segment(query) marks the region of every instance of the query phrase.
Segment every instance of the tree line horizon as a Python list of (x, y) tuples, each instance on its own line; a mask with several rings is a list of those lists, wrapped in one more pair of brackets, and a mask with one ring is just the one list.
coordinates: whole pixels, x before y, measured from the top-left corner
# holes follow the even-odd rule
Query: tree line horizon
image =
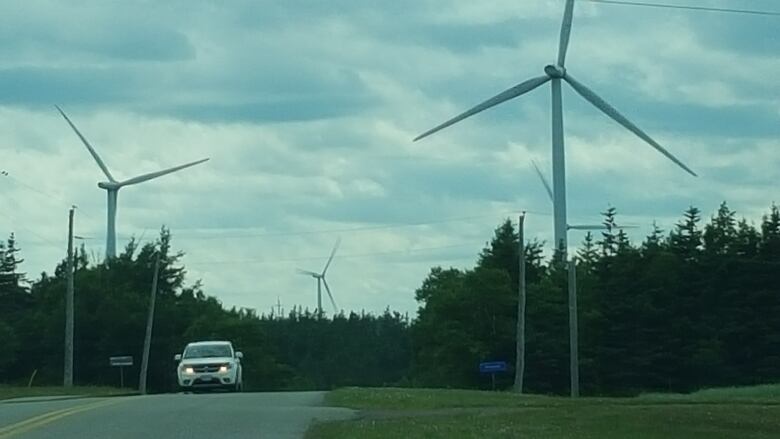
[[(133, 239), (117, 257), (100, 263), (90, 262), (83, 246), (75, 252), (75, 383), (85, 385), (118, 385), (118, 372), (107, 364), (109, 356), (133, 355), (137, 364), (125, 373), (127, 386), (136, 385), (155, 256), (159, 251), (162, 259), (149, 369), (149, 388), (156, 392), (176, 391), (174, 355), (188, 342), (203, 339), (228, 339), (244, 352), (246, 387), (255, 390), (324, 390), (346, 386), (442, 387), (488, 389), (490, 380), (478, 373), (480, 361), (504, 361), (514, 365), (520, 245), (514, 223), (508, 218), (497, 227), (472, 268), (433, 267), (414, 293), (419, 309), (413, 318), (396, 311), (322, 314), (296, 307), (284, 316), (224, 307), (217, 298), (206, 294), (200, 280), (188, 285), (181, 252), (172, 251), (170, 230), (163, 228), (157, 241), (141, 246)], [(625, 231), (616, 227), (617, 210), (610, 208), (602, 214), (606, 230), (587, 234), (576, 252), (578, 285), (580, 377), (582, 395), (632, 395), (650, 391), (688, 392), (707, 387), (749, 385), (780, 382), (780, 209), (773, 203), (757, 225), (739, 217), (724, 201), (706, 223), (696, 207), (690, 207), (668, 233), (656, 228), (639, 243), (633, 243)], [(18, 269), (24, 258), (12, 232), (0, 249), (0, 384), (26, 384), (35, 371), (35, 384), (62, 384), (66, 261), (31, 281)], [(533, 393), (568, 394), (568, 311), (565, 264), (557, 257), (544, 258), (544, 242), (532, 239), (524, 243), (527, 290), (525, 391)], [(497, 377), (499, 388), (510, 389), (513, 373)]]

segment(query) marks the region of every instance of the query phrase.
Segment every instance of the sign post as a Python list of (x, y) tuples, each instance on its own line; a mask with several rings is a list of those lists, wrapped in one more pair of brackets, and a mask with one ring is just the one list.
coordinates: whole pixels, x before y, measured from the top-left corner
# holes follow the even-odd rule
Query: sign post
[(124, 375), (123, 371), (124, 367), (128, 367), (133, 366), (133, 356), (117, 356), (115, 357), (110, 357), (109, 360), (110, 366), (115, 367), (119, 367), (120, 371), (120, 388), (124, 388)]
[(508, 364), (504, 361), (497, 361), (493, 362), (484, 362), (479, 364), (480, 373), (485, 374), (490, 374), (491, 376), (492, 389), (495, 390), (495, 377), (496, 373), (508, 371)]

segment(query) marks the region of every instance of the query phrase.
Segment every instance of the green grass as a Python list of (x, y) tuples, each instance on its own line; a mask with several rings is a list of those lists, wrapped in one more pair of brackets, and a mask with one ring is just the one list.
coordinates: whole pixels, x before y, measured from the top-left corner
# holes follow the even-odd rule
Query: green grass
[(461, 407), (522, 407), (555, 404), (565, 404), (570, 401), (564, 398), (530, 395), (521, 396), (513, 393), (503, 392), (491, 392), (468, 390), (427, 389), (385, 388), (378, 389), (368, 388), (346, 388), (330, 392), (326, 398), (328, 405), (358, 409), (385, 410), (410, 410), (452, 408)]
[(705, 390), (689, 395), (646, 394), (635, 398), (583, 398), (576, 400), (565, 398), (541, 396), (521, 396), (509, 393), (456, 390), (410, 389), (341, 389), (328, 394), (328, 404), (362, 410), (358, 420), (318, 424), (309, 431), (307, 438), (480, 438), (484, 437), (513, 438), (630, 438), (634, 439), (717, 438), (780, 438), (780, 385), (743, 388)]
[(71, 388), (59, 387), (19, 387), (0, 385), (0, 400), (5, 400), (14, 398), (29, 397), (52, 396), (74, 395), (75, 396), (110, 396), (134, 393), (132, 390), (109, 387), (77, 386)]
[(684, 401), (693, 403), (698, 402), (740, 402), (745, 403), (749, 402), (760, 403), (780, 403), (780, 385), (761, 385), (759, 386), (705, 389), (688, 395), (672, 394), (643, 394), (639, 398), (644, 400), (661, 401)]

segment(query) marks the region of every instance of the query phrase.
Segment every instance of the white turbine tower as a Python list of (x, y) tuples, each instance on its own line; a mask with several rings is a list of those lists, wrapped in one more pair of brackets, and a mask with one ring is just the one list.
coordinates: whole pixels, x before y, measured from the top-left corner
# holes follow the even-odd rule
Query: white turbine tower
[(317, 311), (320, 316), (323, 312), (322, 307), (322, 286), (324, 285), (327, 293), (329, 297), (335, 313), (337, 313), (338, 309), (325, 277), (328, 269), (340, 244), (340, 239), (337, 239), (330, 255), (321, 273), (299, 269), (298, 272), (301, 274), (313, 277), (317, 280)]
[[(567, 230), (591, 231), (602, 230), (636, 228), (636, 226), (610, 226), (606, 224), (596, 225), (572, 225), (567, 223)], [(533, 159), (531, 162), (545, 189), (552, 203), (554, 203), (554, 197), (552, 189), (549, 183), (544, 175)]]
[(117, 181), (112, 175), (106, 165), (94, 149), (59, 106), (55, 106), (57, 109), (84, 144), (109, 181), (98, 182), (98, 187), (107, 191), (107, 222), (106, 245), (106, 258), (109, 259), (116, 257), (116, 229), (115, 231), (118, 192), (123, 187), (140, 183), (160, 177), (204, 162), (209, 160), (208, 158), (163, 170), (138, 176), (122, 181)]
[(572, 25), (574, 0), (567, 0), (561, 30), (557, 63), (544, 68), (545, 75), (527, 80), (493, 97), (457, 116), (416, 137), (414, 142), (492, 107), (527, 93), (550, 81), (552, 86), (552, 143), (553, 187), (551, 191), (554, 196), (554, 236), (556, 249), (565, 254), (567, 247), (567, 223), (564, 140), (561, 83), (565, 81), (581, 96), (608, 116), (643, 140), (690, 174), (696, 176), (694, 172), (593, 91), (572, 77), (565, 68), (565, 63)]

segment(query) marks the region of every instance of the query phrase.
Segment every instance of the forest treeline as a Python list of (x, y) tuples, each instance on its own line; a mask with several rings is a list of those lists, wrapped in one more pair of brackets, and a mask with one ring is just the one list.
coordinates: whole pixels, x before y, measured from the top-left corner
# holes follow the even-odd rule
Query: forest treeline
[[(497, 227), (471, 269), (434, 267), (414, 293), (420, 309), (411, 317), (389, 310), (379, 315), (352, 312), (323, 316), (298, 307), (283, 316), (226, 308), (214, 297), (207, 295), (198, 281), (188, 284), (180, 253), (172, 250), (170, 231), (163, 229), (157, 242), (140, 246), (133, 240), (117, 258), (98, 264), (90, 262), (83, 248), (76, 252), (75, 381), (79, 384), (117, 385), (119, 372), (108, 365), (109, 356), (134, 355), (137, 366), (126, 371), (126, 386), (136, 385), (155, 255), (159, 250), (162, 260), (150, 365), (149, 388), (159, 392), (175, 390), (174, 357), (189, 340), (228, 339), (244, 352), (246, 387), (259, 390), (326, 389), (343, 386), (393, 386), (489, 388), (490, 380), (478, 373), (480, 361), (506, 361), (514, 365), (519, 251), (518, 231), (509, 219)], [(656, 229), (640, 243), (632, 243), (625, 231), (616, 227), (616, 211), (611, 208), (604, 212), (605, 231), (587, 235), (576, 252), (577, 262), (581, 385), (584, 395), (629, 395), (644, 391), (690, 391), (705, 387), (780, 382), (780, 211), (773, 205), (758, 225), (739, 218), (725, 203), (705, 222), (697, 208), (690, 208), (671, 231)], [(0, 383), (25, 383), (36, 370), (36, 384), (60, 384), (63, 372), (65, 262), (34, 280), (20, 272), (21, 252), (13, 234), (0, 248)], [(559, 257), (543, 258), (544, 243), (531, 239), (524, 244), (527, 283), (526, 390), (557, 395), (568, 392), (568, 333), (567, 268)], [(499, 386), (510, 387), (512, 372), (498, 377)]]

